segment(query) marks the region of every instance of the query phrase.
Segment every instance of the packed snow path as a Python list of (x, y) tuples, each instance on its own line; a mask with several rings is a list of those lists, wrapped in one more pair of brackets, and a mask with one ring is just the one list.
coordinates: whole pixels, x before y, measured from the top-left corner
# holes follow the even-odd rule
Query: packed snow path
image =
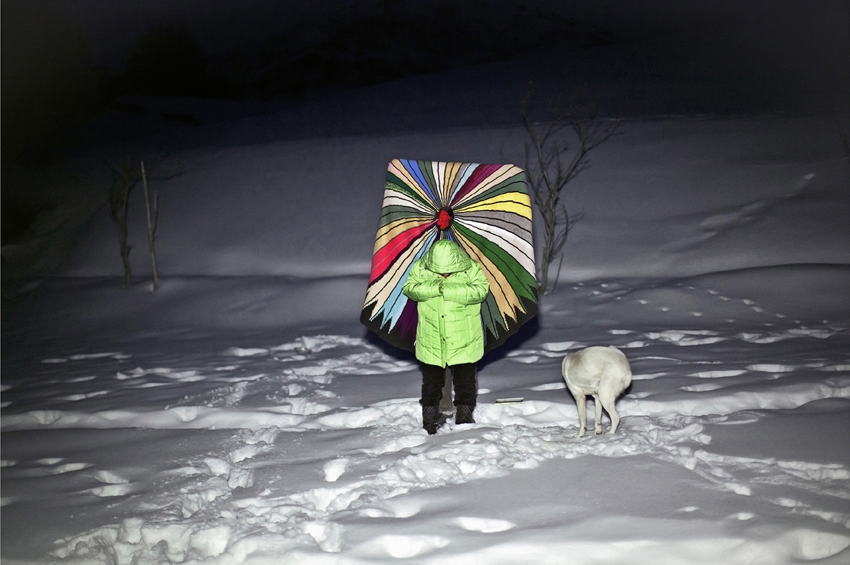
[[(36, 363), (41, 382), (4, 373), (3, 458), (4, 545), (28, 528), (28, 516), (40, 514), (48, 535), (63, 531), (44, 560), (73, 563), (372, 563), (409, 558), (415, 562), (558, 563), (566, 551), (579, 563), (603, 552), (608, 563), (632, 561), (635, 550), (649, 556), (660, 549), (694, 563), (769, 563), (846, 557), (850, 539), (850, 458), (847, 454), (850, 358), (834, 353), (850, 351), (850, 328), (827, 320), (807, 325), (742, 298), (691, 286), (636, 292), (617, 283), (576, 284), (569, 291), (588, 301), (600, 296), (621, 308), (654, 308), (662, 315), (676, 296), (696, 297), (763, 318), (752, 332), (714, 322), (680, 329), (592, 328), (581, 335), (623, 348), (636, 372), (631, 390), (617, 404), (624, 419), (618, 435), (576, 438), (577, 412), (558, 372), (563, 354), (588, 344), (557, 340), (548, 329), (505, 356), (484, 363), (475, 426), (446, 426), (433, 438), (422, 431), (417, 401), (418, 371), (412, 360), (395, 358), (359, 336), (307, 335), (282, 344), (240, 343), (201, 353), (200, 339), (181, 338), (182, 347), (142, 346), (134, 341), (127, 350), (51, 352)], [(826, 436), (806, 459), (794, 457), (775, 429), (794, 432), (786, 439)], [(524, 396), (522, 404), (494, 404), (496, 398)], [(45, 410), (19, 410), (33, 396)]]

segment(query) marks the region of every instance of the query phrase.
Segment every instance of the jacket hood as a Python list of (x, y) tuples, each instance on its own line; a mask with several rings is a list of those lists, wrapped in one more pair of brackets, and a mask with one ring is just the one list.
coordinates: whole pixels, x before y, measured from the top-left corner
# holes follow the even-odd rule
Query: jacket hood
[(428, 252), (424, 255), (424, 265), (428, 270), (439, 274), (460, 272), (469, 268), (472, 261), (466, 253), (454, 242), (447, 239), (436, 241)]

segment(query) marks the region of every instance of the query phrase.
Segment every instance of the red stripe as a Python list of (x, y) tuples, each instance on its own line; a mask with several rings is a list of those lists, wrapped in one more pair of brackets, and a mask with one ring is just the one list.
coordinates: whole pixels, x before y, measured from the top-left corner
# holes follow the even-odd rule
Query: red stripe
[(382, 276), (393, 264), (404, 250), (407, 249), (412, 241), (418, 238), (425, 232), (434, 227), (435, 221), (431, 221), (419, 227), (409, 229), (403, 232), (394, 238), (375, 253), (373, 257), (369, 284), (370, 285)]

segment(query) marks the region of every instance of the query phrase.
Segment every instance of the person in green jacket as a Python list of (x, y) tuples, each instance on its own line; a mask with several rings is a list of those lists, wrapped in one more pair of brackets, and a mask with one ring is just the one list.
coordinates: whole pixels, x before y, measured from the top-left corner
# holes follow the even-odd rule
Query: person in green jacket
[(445, 377), (446, 366), (452, 370), (454, 387), (457, 424), (475, 423), (472, 414), (477, 400), (477, 376), (476, 363), (482, 358), (484, 351), (484, 332), (480, 314), (481, 306), (489, 291), (489, 284), (479, 264), (472, 259), (454, 241), (443, 239), (435, 242), (423, 256), (413, 264), (403, 287), (403, 294), (417, 303), (418, 319), (415, 343), (415, 354), (421, 364), (423, 378), (421, 403), (423, 415), (423, 427), (432, 435), (445, 420), (439, 409)]

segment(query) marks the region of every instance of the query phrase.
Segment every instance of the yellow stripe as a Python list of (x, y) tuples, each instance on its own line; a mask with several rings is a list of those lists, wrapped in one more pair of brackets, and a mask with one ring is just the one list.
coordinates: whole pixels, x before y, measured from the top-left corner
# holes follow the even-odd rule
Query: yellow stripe
[(444, 191), (446, 195), (446, 203), (450, 201), (452, 194), (453, 186), (456, 181), (457, 176), (462, 166), (462, 163), (450, 162), (452, 163), (447, 163), (444, 180)]
[(456, 209), (457, 213), (471, 212), (480, 210), (487, 211), (504, 211), (517, 214), (529, 220), (533, 219), (530, 201), (527, 195), (517, 192), (513, 192), (495, 196), (468, 206), (461, 206)]

